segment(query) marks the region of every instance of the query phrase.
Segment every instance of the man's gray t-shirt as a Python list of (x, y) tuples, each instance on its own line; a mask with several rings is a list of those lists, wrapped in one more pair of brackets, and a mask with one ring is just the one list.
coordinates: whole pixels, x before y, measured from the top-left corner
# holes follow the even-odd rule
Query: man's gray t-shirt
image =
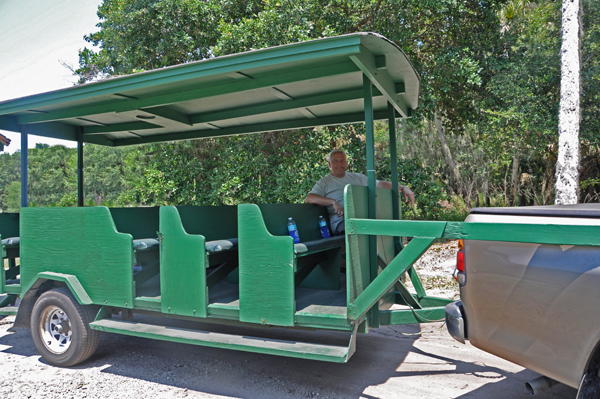
[[(343, 196), (343, 191), (346, 184), (368, 186), (368, 178), (363, 174), (351, 172), (346, 172), (344, 177), (338, 178), (330, 174), (320, 179), (315, 185), (309, 194), (314, 194), (336, 200), (343, 206), (344, 205)], [(335, 214), (333, 206), (327, 206), (331, 228), (334, 233), (338, 232), (338, 226), (344, 221), (344, 217)]]

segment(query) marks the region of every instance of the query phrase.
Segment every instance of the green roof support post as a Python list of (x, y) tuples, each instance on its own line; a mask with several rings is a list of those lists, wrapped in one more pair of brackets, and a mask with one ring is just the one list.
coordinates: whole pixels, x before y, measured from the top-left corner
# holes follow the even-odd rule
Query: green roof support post
[(21, 131), (21, 207), (27, 207), (28, 201), (27, 195), (28, 191), (28, 152), (28, 142), (27, 129), (26, 125), (21, 125), (20, 129)]
[[(376, 184), (375, 165), (374, 142), (374, 117), (373, 112), (372, 81), (365, 75), (363, 75), (364, 104), (367, 166), (368, 190), (368, 219), (376, 219)], [(369, 253), (370, 277), (371, 282), (377, 277), (378, 273), (377, 248), (377, 237), (374, 235), (369, 235)], [(370, 312), (370, 326), (375, 328), (379, 327), (379, 314), (378, 303), (374, 307)]]
[(78, 179), (77, 194), (78, 207), (84, 207), (84, 186), (83, 163), (83, 129), (78, 127), (77, 132), (77, 175)]
[[(396, 124), (395, 120), (396, 116), (396, 111), (392, 104), (388, 102), (388, 108), (389, 144), (390, 156), (391, 172), (392, 194), (392, 220), (401, 220), (401, 213), (399, 207), (400, 200), (398, 190), (399, 185), (398, 180), (397, 146), (396, 141)], [(394, 254), (397, 255), (400, 251), (400, 237), (395, 236), (393, 241), (394, 247)]]

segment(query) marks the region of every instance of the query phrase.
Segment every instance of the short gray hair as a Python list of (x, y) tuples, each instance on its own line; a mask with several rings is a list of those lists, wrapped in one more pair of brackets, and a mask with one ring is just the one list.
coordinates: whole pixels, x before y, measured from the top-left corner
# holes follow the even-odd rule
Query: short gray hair
[(331, 161), (331, 158), (334, 154), (339, 153), (343, 154), (346, 158), (347, 160), (347, 155), (344, 150), (340, 149), (333, 149), (329, 154), (327, 158), (328, 161)]

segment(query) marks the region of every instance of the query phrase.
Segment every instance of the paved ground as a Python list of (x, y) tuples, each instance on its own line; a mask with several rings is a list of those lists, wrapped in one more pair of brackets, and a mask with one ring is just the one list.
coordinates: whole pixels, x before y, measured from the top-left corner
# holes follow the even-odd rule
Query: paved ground
[[(366, 398), (529, 398), (523, 384), (536, 376), (533, 372), (453, 340), (441, 323), (380, 328), (358, 337), (356, 353), (347, 364), (335, 364), (163, 342), (105, 333), (96, 354), (83, 365), (67, 369), (56, 368), (44, 363), (35, 350), (28, 330), (18, 329), (13, 333), (6, 331), (12, 326), (13, 316), (0, 320), (0, 398), (211, 398)], [(559, 384), (536, 398), (575, 398), (576, 390)], [(346, 340), (346, 334), (322, 332), (301, 332), (309, 339), (317, 335), (327, 341)], [(272, 332), (286, 339), (297, 333), (280, 330)], [(410, 335), (421, 331), (436, 331), (420, 335)]]

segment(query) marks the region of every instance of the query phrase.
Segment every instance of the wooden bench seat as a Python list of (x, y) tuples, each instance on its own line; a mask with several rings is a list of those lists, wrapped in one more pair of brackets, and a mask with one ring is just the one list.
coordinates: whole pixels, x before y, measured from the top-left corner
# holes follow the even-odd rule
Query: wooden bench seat
[(8, 237), (10, 238), (2, 239), (1, 244), (7, 249), (12, 249), (19, 248), (20, 242), (20, 237)]
[(219, 252), (230, 251), (234, 251), (238, 249), (238, 239), (236, 238), (229, 239), (209, 241), (205, 243), (205, 247), (206, 251), (210, 254), (214, 254)]
[[(311, 204), (271, 204), (265, 205), (243, 204), (238, 206), (238, 233), (240, 257), (239, 276), (239, 293), (240, 321), (246, 322), (287, 326), (293, 326), (295, 322), (295, 297), (296, 287), (333, 290), (340, 290), (340, 253), (345, 241), (344, 236), (322, 239), (319, 227), (319, 216), (323, 216), (328, 222), (326, 208)], [(296, 245), (288, 234), (287, 223), (289, 216), (296, 222), (301, 242)]]
[[(238, 244), (237, 238), (233, 238), (233, 239), (209, 241), (205, 242), (205, 249), (209, 254), (213, 254), (226, 251), (237, 250)], [(145, 239), (137, 239), (133, 240), (133, 249), (137, 252), (143, 252), (155, 250), (159, 250), (160, 244), (159, 239), (147, 238)], [(299, 247), (299, 251), (305, 252), (306, 250)]]
[(345, 236), (335, 236), (328, 238), (323, 238), (316, 240), (294, 244), (294, 251), (297, 256), (305, 254), (312, 253), (328, 249), (342, 246), (345, 242)]

